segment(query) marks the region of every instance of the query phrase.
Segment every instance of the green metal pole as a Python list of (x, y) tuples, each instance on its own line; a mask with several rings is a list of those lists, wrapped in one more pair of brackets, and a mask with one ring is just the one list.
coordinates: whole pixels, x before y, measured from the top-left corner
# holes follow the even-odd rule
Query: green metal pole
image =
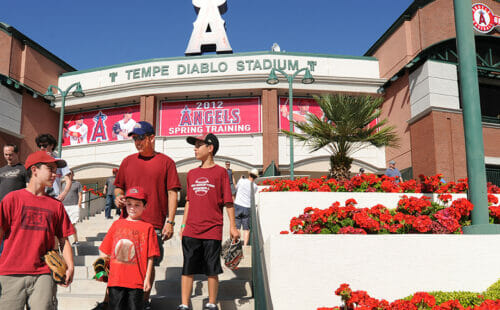
[(64, 114), (65, 104), (65, 100), (67, 93), (68, 92), (61, 92), (62, 99), (62, 103), (61, 107), (59, 124), (58, 141), (58, 157), (61, 158), (62, 158), (62, 144), (63, 126)]
[[(294, 132), (293, 115), (293, 91), (292, 87), (293, 81), (293, 76), (288, 76), (287, 78), (289, 85), (289, 116), (290, 132), (292, 133)], [(291, 180), (294, 180), (294, 150), (293, 137), (294, 136), (290, 135), (290, 176)]]
[[(472, 219), (472, 227), (463, 230), (467, 233), (485, 233), (483, 225), (488, 225), (489, 221), (484, 153), (484, 147), (482, 129), (478, 77), (477, 76), (476, 52), (472, 21), (471, 2), (462, 0), (454, 0), (454, 6), (456, 33), (457, 49), (459, 57), (459, 61), (458, 65), (461, 97), (463, 113), (467, 168), (469, 189), (469, 199), (475, 205), (471, 215)], [(477, 225), (481, 225), (474, 228)]]

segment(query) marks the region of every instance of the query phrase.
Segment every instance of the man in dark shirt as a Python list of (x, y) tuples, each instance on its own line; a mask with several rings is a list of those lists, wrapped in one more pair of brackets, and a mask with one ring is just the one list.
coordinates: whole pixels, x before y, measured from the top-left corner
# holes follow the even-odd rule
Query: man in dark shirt
[[(115, 188), (114, 184), (116, 176), (116, 175), (118, 171), (117, 167), (112, 169), (113, 176), (110, 176), (106, 181), (104, 188), (104, 193), (106, 196), (105, 215), (106, 219), (112, 219), (111, 213), (111, 209), (116, 208), (114, 201), (115, 199), (114, 192)], [(120, 209), (117, 209), (116, 214), (120, 216)]]
[(26, 170), (24, 166), (19, 162), (18, 151), (18, 147), (14, 144), (6, 144), (3, 148), (3, 155), (8, 164), (1, 168), (0, 169), (0, 202), (5, 195), (12, 191), (24, 188), (26, 187), (27, 180), (26, 175)]

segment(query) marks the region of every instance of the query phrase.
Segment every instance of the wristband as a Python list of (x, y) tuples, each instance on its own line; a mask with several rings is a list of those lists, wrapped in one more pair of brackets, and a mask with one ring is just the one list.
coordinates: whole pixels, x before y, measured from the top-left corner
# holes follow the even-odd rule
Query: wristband
[(183, 228), (187, 225), (185, 224), (181, 224), (181, 226), (179, 227)]

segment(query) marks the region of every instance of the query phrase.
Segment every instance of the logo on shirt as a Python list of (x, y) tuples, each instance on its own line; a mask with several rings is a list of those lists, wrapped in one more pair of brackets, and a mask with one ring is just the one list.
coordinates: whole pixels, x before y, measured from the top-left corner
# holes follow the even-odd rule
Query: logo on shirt
[(197, 179), (196, 180), (191, 186), (195, 194), (199, 196), (204, 196), (208, 193), (211, 188), (215, 188), (214, 184), (210, 184), (210, 181), (205, 177), (201, 177)]
[(131, 240), (127, 239), (121, 239), (116, 243), (115, 250), (115, 256), (117, 260), (123, 263), (131, 263), (136, 255), (136, 252), (134, 244)]
[(21, 170), (19, 169), (14, 169), (16, 170), (11, 170), (7, 171), (1, 175), (1, 177), (8, 178), (14, 178), (18, 176), (21, 172)]
[(22, 211), (21, 222), (21, 228), (26, 230), (49, 231), (52, 223), (53, 213), (51, 210), (44, 209), (36, 207), (24, 206)]

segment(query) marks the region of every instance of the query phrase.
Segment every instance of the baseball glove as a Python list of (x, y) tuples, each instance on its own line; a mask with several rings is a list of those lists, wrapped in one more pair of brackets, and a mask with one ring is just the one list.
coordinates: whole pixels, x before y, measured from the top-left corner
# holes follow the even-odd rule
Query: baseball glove
[(93, 264), (94, 269), (95, 273), (94, 279), (101, 279), (101, 277), (104, 282), (108, 282), (109, 268), (109, 258), (100, 257), (96, 259), (96, 260)]
[(65, 284), (67, 266), (63, 258), (56, 250), (50, 250), (41, 258), (48, 266), (51, 272), (51, 274), (55, 282), (59, 284)]
[(222, 246), (221, 255), (224, 260), (226, 266), (232, 270), (237, 270), (240, 262), (243, 257), (242, 245), (239, 239), (235, 241), (228, 239)]

